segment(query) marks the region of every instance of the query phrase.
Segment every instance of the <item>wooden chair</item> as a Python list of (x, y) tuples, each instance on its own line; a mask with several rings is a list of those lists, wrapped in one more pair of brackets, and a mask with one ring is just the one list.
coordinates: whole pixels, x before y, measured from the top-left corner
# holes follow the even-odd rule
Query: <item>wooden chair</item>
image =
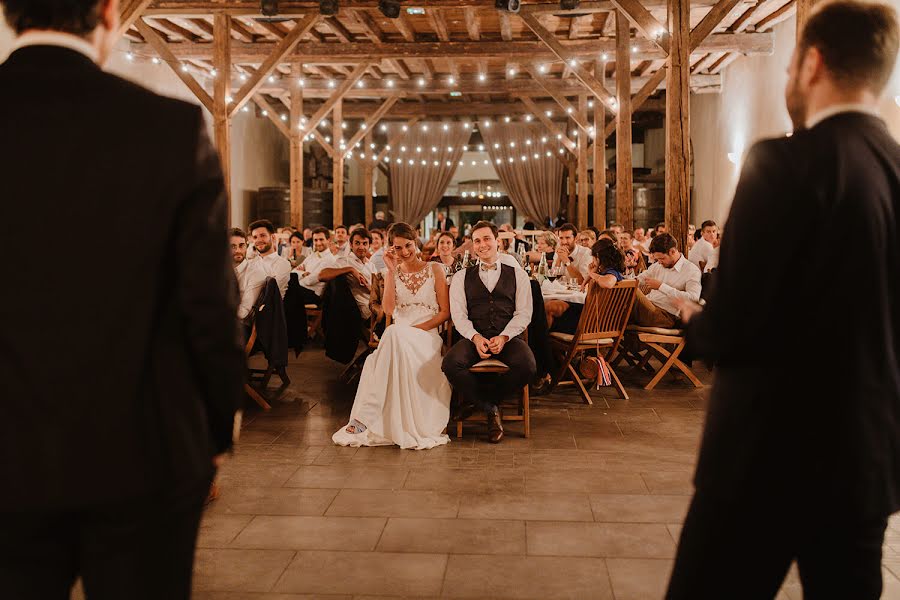
[[(558, 356), (562, 357), (561, 364), (556, 379), (556, 385), (577, 385), (585, 402), (592, 406), (592, 400), (581, 376), (572, 364), (573, 359), (580, 356), (583, 360), (588, 353), (594, 353), (605, 360), (614, 386), (622, 398), (629, 399), (628, 395), (612, 366), (610, 359), (621, 343), (635, 298), (638, 284), (636, 280), (619, 281), (614, 288), (602, 288), (596, 285), (589, 286), (583, 310), (575, 334), (551, 332), (550, 337), (551, 346)], [(567, 374), (571, 379), (565, 380)]]
[[(244, 383), (244, 389), (247, 395), (257, 403), (263, 410), (267, 411), (271, 409), (271, 407), (267, 401), (251, 386), (249, 382), (252, 378), (248, 368), (248, 381)], [(257, 337), (257, 333), (255, 321), (252, 326), (250, 335), (245, 346), (245, 355), (249, 358), (255, 344)]]
[[(523, 421), (525, 438), (530, 438), (530, 399), (529, 384), (523, 386), (521, 395), (517, 399), (516, 404), (506, 404), (500, 407), (501, 421)], [(481, 374), (500, 374), (505, 373), (510, 369), (507, 365), (498, 359), (485, 359), (470, 367), (470, 372)], [(463, 420), (456, 420), (456, 438), (462, 438), (463, 422), (480, 422), (487, 423), (487, 415), (479, 414), (474, 414)], [(523, 339), (527, 340), (527, 328), (523, 335)], [(511, 410), (504, 410), (504, 407)]]
[(308, 338), (311, 341), (317, 338), (324, 338), (322, 331), (322, 310), (315, 304), (306, 304), (305, 308), (307, 316)]
[(650, 381), (643, 389), (651, 391), (668, 371), (674, 366), (690, 380), (695, 387), (700, 388), (705, 387), (692, 371), (679, 357), (685, 346), (685, 332), (681, 329), (670, 329), (629, 325), (626, 330), (629, 340), (637, 342), (646, 351), (638, 366), (642, 368), (648, 367), (650, 358), (655, 357), (660, 361), (661, 366)]

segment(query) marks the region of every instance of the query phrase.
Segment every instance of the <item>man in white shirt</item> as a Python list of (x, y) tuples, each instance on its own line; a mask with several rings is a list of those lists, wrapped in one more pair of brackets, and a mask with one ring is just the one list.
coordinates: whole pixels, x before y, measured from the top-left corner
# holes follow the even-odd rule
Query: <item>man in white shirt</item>
[(371, 316), (370, 301), (372, 275), (377, 272), (368, 257), (368, 253), (371, 242), (371, 236), (365, 228), (359, 228), (354, 230), (347, 245), (351, 249), (348, 255), (336, 257), (330, 266), (321, 270), (318, 277), (320, 282), (327, 282), (341, 276), (347, 276), (353, 296), (357, 303), (362, 317), (367, 320)]
[(351, 251), (351, 247), (348, 241), (349, 234), (348, 229), (345, 225), (338, 225), (334, 227), (332, 243), (330, 249), (332, 253), (335, 257), (347, 256)]
[(287, 291), (287, 285), (291, 278), (291, 263), (285, 258), (281, 258), (275, 250), (275, 227), (270, 220), (264, 219), (250, 223), (250, 236), (253, 241), (253, 247), (256, 251), (256, 257), (245, 261), (238, 268), (236, 272), (241, 290), (241, 304), (238, 308), (238, 318), (246, 319), (266, 281), (267, 277), (274, 277), (282, 298)]
[(318, 279), (321, 271), (334, 265), (335, 259), (329, 248), (329, 230), (324, 227), (317, 227), (312, 233), (313, 246), (312, 251), (294, 271), (298, 276), (301, 289), (301, 298), (305, 304), (318, 304), (324, 291), (326, 283)]
[(240, 228), (231, 228), (230, 233), (230, 247), (237, 281), (239, 286), (240, 298), (237, 315), (240, 320), (246, 319), (257, 297), (265, 277), (251, 282), (252, 278), (261, 276), (261, 272), (255, 269), (248, 270), (248, 265), (254, 261), (246, 259), (247, 249), (247, 236)]
[(663, 233), (654, 237), (650, 246), (650, 250), (655, 262), (645, 271), (638, 276), (640, 288), (636, 297), (631, 319), (637, 325), (649, 327), (675, 328), (679, 321), (680, 311), (677, 305), (677, 301), (699, 302), (701, 290), (701, 273), (699, 268), (688, 260), (678, 249), (675, 239), (669, 234)]
[(701, 238), (694, 244), (689, 253), (689, 260), (700, 268), (701, 272), (707, 272), (716, 266), (718, 262), (718, 249), (719, 245), (718, 234), (718, 228), (715, 222), (711, 220), (706, 220), (701, 226)]
[[(459, 391), (464, 401), (485, 412), (488, 418), (489, 442), (498, 443), (503, 438), (503, 428), (498, 406), (504, 396), (517, 392), (534, 376), (536, 369), (535, 359), (527, 343), (519, 337), (531, 323), (532, 309), (531, 286), (528, 276), (523, 269), (514, 267), (515, 258), (499, 254), (497, 228), (493, 223), (481, 221), (472, 228), (473, 248), (481, 263), (453, 276), (450, 291), (451, 314), (455, 328), (463, 338), (452, 347), (443, 360), (442, 368), (451, 384)], [(509, 371), (497, 377), (493, 387), (487, 388), (485, 379), (476, 377), (469, 370), (473, 365), (488, 358), (496, 358), (508, 366)], [(464, 410), (458, 418), (465, 418)]]
[(566, 266), (568, 275), (582, 282), (587, 278), (592, 260), (591, 250), (576, 243), (579, 231), (572, 223), (565, 223), (559, 230), (557, 235), (560, 243), (557, 247), (553, 266)]

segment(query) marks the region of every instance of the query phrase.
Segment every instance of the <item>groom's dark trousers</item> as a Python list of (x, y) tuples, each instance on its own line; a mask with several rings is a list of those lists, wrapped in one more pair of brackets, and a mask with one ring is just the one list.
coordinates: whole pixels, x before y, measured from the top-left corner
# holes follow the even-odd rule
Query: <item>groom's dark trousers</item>
[(490, 357), (501, 361), (510, 368), (506, 373), (498, 374), (493, 386), (484, 386), (484, 376), (471, 373), (468, 368), (482, 360), (472, 341), (464, 339), (456, 343), (444, 358), (442, 368), (452, 386), (459, 391), (464, 399), (473, 403), (476, 409), (491, 412), (502, 400), (527, 384), (536, 371), (535, 358), (527, 343), (518, 337), (509, 340), (499, 354)]

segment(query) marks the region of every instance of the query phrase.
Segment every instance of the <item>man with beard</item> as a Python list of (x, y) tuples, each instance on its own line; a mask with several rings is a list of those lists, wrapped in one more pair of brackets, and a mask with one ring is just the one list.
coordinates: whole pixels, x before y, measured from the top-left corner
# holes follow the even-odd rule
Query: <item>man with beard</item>
[(560, 243), (557, 248), (553, 266), (565, 267), (567, 275), (582, 282), (587, 278), (592, 260), (591, 249), (577, 244), (578, 230), (573, 224), (567, 223), (561, 226), (557, 234)]
[(257, 292), (267, 277), (274, 277), (277, 283), (283, 299), (286, 292), (290, 278), (291, 266), (289, 261), (276, 253), (276, 241), (274, 224), (267, 220), (259, 220), (250, 224), (249, 228), (254, 247), (256, 251), (256, 258), (252, 259), (247, 267), (251, 272), (249, 285), (256, 288)]
[(240, 302), (237, 313), (240, 320), (245, 319), (249, 313), (252, 307), (258, 293), (259, 286), (257, 285), (255, 290), (247, 291), (247, 266), (253, 262), (246, 260), (247, 248), (247, 237), (243, 230), (233, 227), (230, 231), (230, 247), (232, 255), (232, 259), (240, 293)]
[(350, 246), (348, 242), (348, 228), (344, 225), (338, 225), (334, 227), (333, 234), (333, 241), (330, 248), (332, 254), (336, 257), (340, 257), (348, 255), (350, 252)]
[(329, 230), (324, 227), (317, 227), (312, 231), (313, 251), (295, 271), (298, 273), (302, 296), (301, 297), (304, 304), (319, 304), (326, 284), (318, 278), (322, 270), (332, 265), (335, 260), (329, 248)]
[[(748, 151), (725, 228), (714, 287), (704, 310), (686, 302), (681, 312), (694, 353), (718, 363), (694, 481), (696, 490), (684, 524), (667, 597), (672, 600), (774, 598), (792, 562), (796, 561), (805, 598), (878, 599), (882, 591), (882, 548), (888, 516), (900, 509), (900, 147), (875, 111), (896, 62), (900, 40), (896, 10), (884, 4), (841, 0), (818, 5), (803, 27), (789, 68), (786, 101), (795, 134), (759, 142)], [(805, 225), (803, 245), (767, 244), (783, 235), (784, 224), (801, 223)], [(802, 263), (804, 269), (779, 269), (772, 265)], [(852, 246), (844, 242), (848, 228), (856, 233)]]
[(357, 228), (353, 232), (348, 243), (350, 251), (347, 255), (336, 257), (331, 266), (323, 269), (319, 274), (319, 282), (326, 282), (341, 276), (347, 276), (349, 281), (352, 294), (358, 305), (363, 319), (368, 319), (371, 314), (369, 303), (370, 297), (372, 275), (377, 273), (369, 258), (369, 248), (371, 241), (371, 234), (364, 228)]

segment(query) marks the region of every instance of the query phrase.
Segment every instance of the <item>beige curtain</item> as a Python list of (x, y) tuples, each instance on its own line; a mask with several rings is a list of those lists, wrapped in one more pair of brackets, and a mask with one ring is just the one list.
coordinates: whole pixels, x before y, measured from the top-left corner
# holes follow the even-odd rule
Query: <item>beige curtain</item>
[(438, 205), (457, 168), (463, 152), (463, 148), (468, 142), (471, 135), (471, 128), (460, 122), (446, 123), (431, 122), (417, 124), (411, 128), (406, 136), (390, 150), (390, 187), (395, 221), (403, 221), (415, 225)]
[(564, 157), (559, 151), (561, 144), (539, 124), (513, 123), (492, 123), (488, 128), (483, 125), (479, 127), (488, 153), (514, 207), (528, 219), (538, 223), (546, 222), (547, 217), (554, 217), (559, 211), (564, 168), (558, 157)]

